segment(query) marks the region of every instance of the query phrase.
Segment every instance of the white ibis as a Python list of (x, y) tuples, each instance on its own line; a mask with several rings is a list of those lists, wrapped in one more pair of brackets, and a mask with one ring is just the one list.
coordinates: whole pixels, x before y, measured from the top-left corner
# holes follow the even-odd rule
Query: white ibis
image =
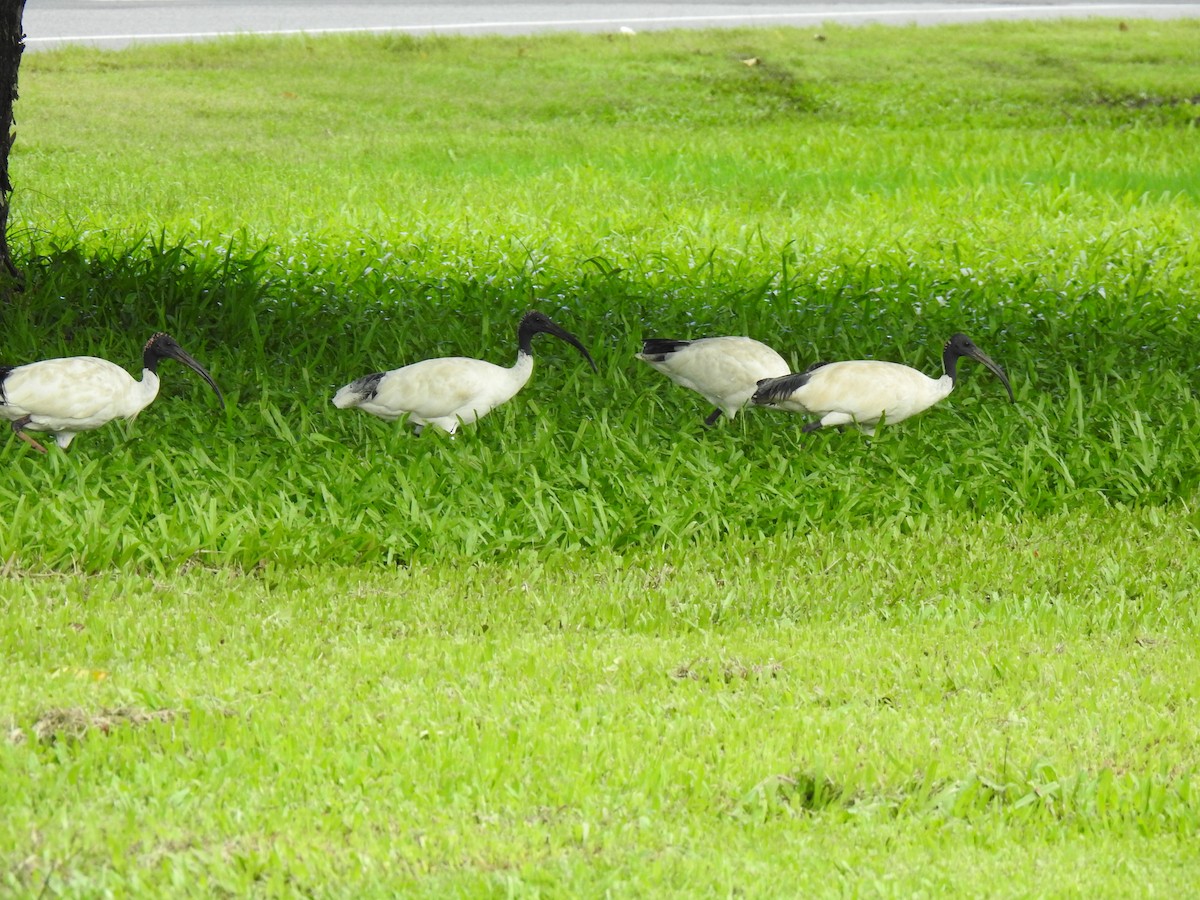
[(705, 420), (705, 426), (713, 426), (722, 413), (731, 420), (754, 394), (760, 381), (789, 374), (790, 366), (775, 350), (749, 337), (723, 336), (693, 340), (648, 339), (643, 342), (643, 350), (637, 357), (685, 388), (698, 392), (717, 408)]
[(45, 453), (45, 447), (25, 432), (31, 430), (52, 432), (59, 447), (65, 450), (78, 433), (98, 428), (117, 418), (133, 419), (154, 400), (159, 391), (158, 363), (165, 358), (172, 358), (192, 369), (209, 383), (223, 408), (224, 401), (219, 388), (208, 372), (168, 334), (156, 333), (144, 346), (142, 381), (137, 381), (122, 368), (104, 359), (87, 356), (50, 359), (19, 366), (0, 367), (0, 416), (11, 421), (13, 432), (40, 452)]
[(596, 372), (596, 366), (589, 353), (575, 336), (553, 322), (541, 312), (531, 311), (524, 316), (518, 328), (518, 352), (515, 364), (508, 368), (473, 358), (453, 357), (428, 359), (386, 372), (378, 372), (359, 379), (339, 389), (331, 402), (339, 409), (356, 407), (389, 422), (408, 414), (418, 436), (428, 423), (454, 435), (460, 423), (472, 423), (515, 396), (528, 381), (533, 370), (532, 339), (538, 333), (550, 334), (574, 346)]
[(975, 345), (965, 334), (957, 333), (948, 340), (943, 350), (944, 376), (934, 379), (913, 368), (893, 362), (865, 360), (818, 363), (805, 372), (761, 381), (751, 402), (791, 411), (817, 415), (817, 419), (806, 424), (802, 431), (810, 432), (822, 427), (855, 425), (868, 435), (873, 435), (881, 420), (889, 424), (897, 423), (929, 408), (950, 394), (955, 385), (957, 362), (962, 357), (969, 357), (981, 363), (1000, 379), (1014, 403), (1015, 398), (1004, 370)]

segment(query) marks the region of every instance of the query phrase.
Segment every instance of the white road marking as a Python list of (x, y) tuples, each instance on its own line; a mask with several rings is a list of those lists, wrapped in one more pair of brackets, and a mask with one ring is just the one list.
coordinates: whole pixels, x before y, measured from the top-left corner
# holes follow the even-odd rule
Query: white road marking
[(165, 40), (204, 39), (247, 35), (274, 36), (396, 32), (415, 33), (514, 28), (525, 29), (571, 28), (631, 25), (662, 25), (741, 21), (784, 21), (841, 20), (861, 18), (898, 18), (918, 16), (1040, 15), (1118, 12), (1135, 17), (1139, 11), (1194, 11), (1192, 15), (1200, 15), (1200, 4), (1158, 3), (1138, 4), (1133, 10), (1128, 3), (1079, 4), (975, 7), (968, 8), (958, 7), (897, 9), (884, 7), (868, 10), (842, 10), (828, 9), (807, 12), (713, 15), (698, 15), (507, 21), (305, 29), (301, 28), (261, 30), (123, 34), (108, 34), (85, 36), (26, 37), (25, 44), (60, 42)]

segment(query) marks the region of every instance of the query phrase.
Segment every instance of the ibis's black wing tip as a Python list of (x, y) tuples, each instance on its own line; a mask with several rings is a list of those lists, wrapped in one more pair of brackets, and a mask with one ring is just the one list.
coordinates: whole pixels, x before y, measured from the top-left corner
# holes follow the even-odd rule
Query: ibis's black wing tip
[(809, 372), (803, 372), (759, 380), (757, 384), (757, 389), (752, 397), (751, 402), (757, 405), (768, 405), (788, 397), (796, 390), (804, 385), (809, 379)]
[(693, 341), (687, 340), (650, 338), (643, 340), (642, 355), (646, 357), (658, 357), (652, 361), (662, 361), (666, 355), (673, 353), (690, 345)]

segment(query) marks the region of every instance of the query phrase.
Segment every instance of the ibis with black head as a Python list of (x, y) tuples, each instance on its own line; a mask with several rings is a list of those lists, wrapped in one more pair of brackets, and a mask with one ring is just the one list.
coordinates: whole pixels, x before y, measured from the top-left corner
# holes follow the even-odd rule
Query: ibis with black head
[(635, 356), (681, 386), (699, 393), (716, 408), (704, 421), (705, 426), (714, 426), (722, 414), (732, 420), (754, 394), (760, 381), (786, 375), (791, 371), (789, 364), (771, 347), (746, 336), (720, 336), (693, 340), (648, 339), (643, 342), (643, 351)]
[(804, 425), (803, 432), (811, 432), (823, 427), (852, 425), (872, 436), (880, 422), (895, 424), (928, 409), (949, 395), (956, 385), (958, 359), (965, 357), (978, 361), (993, 373), (1005, 387), (1012, 403), (1016, 400), (1004, 370), (962, 333), (957, 333), (946, 342), (943, 352), (944, 375), (934, 379), (914, 368), (893, 362), (874, 360), (860, 360), (820, 363), (803, 372), (762, 380), (752, 398), (753, 403), (818, 417)]
[(473, 423), (516, 395), (530, 379), (533, 369), (532, 340), (536, 334), (549, 334), (573, 346), (596, 372), (594, 360), (578, 338), (538, 311), (530, 311), (522, 318), (517, 331), (518, 353), (514, 366), (505, 367), (478, 359), (462, 357), (431, 358), (389, 371), (379, 372), (357, 379), (337, 391), (332, 402), (338, 409), (357, 408), (390, 422), (407, 415), (417, 435), (430, 424), (454, 436), (460, 424)]
[(49, 359), (18, 366), (0, 366), (0, 416), (11, 421), (13, 431), (36, 450), (45, 454), (46, 448), (26, 432), (31, 430), (50, 432), (61, 449), (66, 449), (78, 433), (96, 429), (115, 419), (133, 419), (157, 397), (160, 386), (158, 366), (163, 359), (174, 359), (196, 372), (210, 385), (223, 408), (224, 402), (220, 389), (207, 370), (166, 333), (156, 333), (144, 345), (142, 378), (139, 382), (120, 366), (101, 358), (86, 356)]

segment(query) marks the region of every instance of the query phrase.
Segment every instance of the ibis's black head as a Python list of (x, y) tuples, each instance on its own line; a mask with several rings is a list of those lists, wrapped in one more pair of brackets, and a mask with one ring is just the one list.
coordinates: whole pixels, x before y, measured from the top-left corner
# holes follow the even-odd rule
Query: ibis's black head
[(581, 343), (574, 335), (557, 325), (544, 314), (537, 311), (531, 311), (524, 316), (519, 326), (518, 332), (519, 346), (520, 351), (526, 354), (532, 354), (532, 339), (535, 334), (546, 333), (554, 336), (574, 346), (588, 362), (594, 371), (598, 371), (596, 365), (588, 352)]
[(152, 336), (145, 345), (143, 354), (144, 368), (157, 373), (157, 364), (164, 358), (175, 359), (200, 375), (213, 389), (222, 407), (225, 405), (221, 391), (207, 370), (197, 361), (182, 349), (169, 334), (159, 332)]
[(956, 380), (956, 368), (958, 359), (962, 357), (968, 357), (981, 363), (1000, 379), (1009, 394), (1010, 402), (1015, 402), (1015, 397), (1008, 379), (1003, 369), (993, 360), (977, 347), (969, 337), (961, 333), (956, 333), (946, 343), (943, 354), (945, 370), (953, 382)]

